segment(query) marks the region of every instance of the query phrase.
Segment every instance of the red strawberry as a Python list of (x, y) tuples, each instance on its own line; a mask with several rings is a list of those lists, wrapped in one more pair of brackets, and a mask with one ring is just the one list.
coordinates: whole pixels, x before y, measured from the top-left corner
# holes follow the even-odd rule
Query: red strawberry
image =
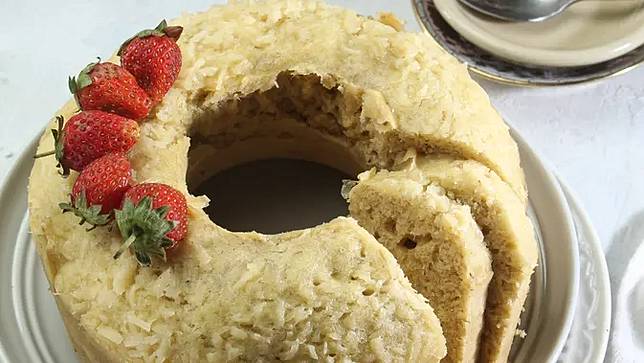
[(58, 129), (52, 129), (55, 143), (55, 151), (47, 153), (36, 155), (38, 157), (55, 154), (61, 168), (63, 177), (69, 175), (69, 170), (82, 171), (88, 164), (102, 156), (111, 153), (120, 152), (124, 153), (129, 151), (138, 141), (140, 129), (136, 121), (118, 115), (96, 110), (83, 111), (71, 117), (63, 127), (63, 116), (57, 116), (58, 124)]
[(132, 183), (132, 172), (130, 163), (125, 154), (121, 153), (112, 153), (97, 159), (88, 165), (79, 175), (73, 186), (71, 194), (71, 202), (58, 204), (64, 212), (72, 212), (81, 218), (80, 224), (87, 222), (95, 227), (106, 224), (110, 221), (113, 210), (121, 205), (124, 195)]
[(123, 68), (113, 63), (100, 63), (100, 58), (98, 63), (91, 63), (80, 72), (77, 78), (69, 77), (69, 88), (74, 95), (81, 109), (86, 110), (100, 110), (113, 113), (136, 120), (146, 117), (150, 110), (152, 103), (145, 91), (138, 85), (133, 75)]
[(187, 203), (183, 194), (168, 185), (156, 183), (143, 183), (133, 187), (125, 194), (121, 209), (115, 211), (116, 223), (125, 241), (114, 256), (116, 260), (126, 249), (132, 248), (138, 262), (145, 267), (151, 265), (151, 256), (156, 256), (166, 260), (166, 250), (175, 249), (186, 236), (188, 227), (187, 210)]
[(160, 102), (176, 80), (180, 71), (182, 63), (181, 51), (176, 43), (180, 36), (183, 28), (179, 26), (167, 26), (165, 19), (154, 29), (143, 30), (125, 42), (121, 47), (118, 53), (121, 57), (121, 64), (126, 69), (136, 78), (139, 84), (147, 93), (155, 103)]

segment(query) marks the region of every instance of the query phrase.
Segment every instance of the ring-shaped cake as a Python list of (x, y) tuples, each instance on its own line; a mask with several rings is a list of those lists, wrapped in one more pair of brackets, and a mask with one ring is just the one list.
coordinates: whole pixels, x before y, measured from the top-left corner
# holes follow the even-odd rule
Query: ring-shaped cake
[[(190, 226), (182, 248), (167, 261), (143, 268), (129, 255), (113, 260), (121, 236), (103, 227), (87, 232), (72, 215), (60, 213), (57, 204), (69, 194), (75, 178), (60, 179), (53, 159), (37, 159), (32, 172), (29, 191), (31, 230), (65, 325), (81, 361), (96, 362), (151, 361), (161, 362), (228, 361), (406, 361), (501, 362), (507, 359), (537, 257), (532, 227), (525, 212), (527, 195), (516, 144), (481, 88), (469, 76), (465, 67), (439, 48), (429, 36), (404, 32), (399, 21), (387, 13), (374, 20), (314, 0), (236, 1), (201, 13), (187, 14), (171, 22), (185, 28), (178, 43), (184, 63), (176, 83), (140, 126), (140, 139), (129, 155), (137, 182), (163, 182), (187, 196)], [(351, 217), (340, 217), (316, 227), (274, 235), (230, 232), (214, 223), (203, 211), (209, 198), (191, 195), (187, 185), (197, 186), (221, 170), (249, 161), (279, 157), (304, 159), (329, 165), (360, 177), (343, 191), (350, 204)], [(72, 99), (55, 114), (70, 118), (78, 109)], [(46, 151), (53, 143), (51, 134), (44, 134), (38, 151)]]

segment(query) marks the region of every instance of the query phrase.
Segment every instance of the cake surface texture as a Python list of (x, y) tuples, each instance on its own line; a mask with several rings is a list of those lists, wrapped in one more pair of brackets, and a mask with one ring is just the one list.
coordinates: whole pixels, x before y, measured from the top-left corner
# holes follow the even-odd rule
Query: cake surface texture
[[(158, 261), (150, 267), (141, 267), (129, 252), (113, 260), (122, 240), (118, 233), (102, 227), (88, 232), (73, 215), (61, 213), (58, 203), (67, 199), (77, 174), (61, 179), (54, 158), (37, 158), (29, 182), (30, 227), (53, 294), (78, 357), (85, 362), (263, 362), (278, 361), (373, 362), (506, 361), (536, 261), (536, 246), (526, 211), (527, 193), (516, 144), (481, 88), (469, 76), (466, 68), (439, 48), (428, 35), (403, 32), (398, 21), (387, 14), (376, 20), (313, 0), (241, 0), (169, 21), (184, 28), (178, 43), (184, 60), (178, 78), (160, 103), (140, 123), (140, 138), (129, 154), (134, 181), (168, 184), (187, 197), (189, 228), (181, 249), (166, 262)], [(311, 228), (274, 235), (253, 232), (233, 233), (215, 224), (203, 210), (210, 201), (189, 191), (219, 171), (248, 161), (275, 157), (304, 159), (326, 164), (355, 175), (364, 172), (349, 194), (351, 214)], [(78, 109), (72, 99), (54, 114), (69, 119)], [(54, 143), (49, 131), (42, 136), (38, 152), (48, 151)], [(461, 292), (450, 308), (446, 300)], [(441, 277), (455, 284), (438, 286)]]

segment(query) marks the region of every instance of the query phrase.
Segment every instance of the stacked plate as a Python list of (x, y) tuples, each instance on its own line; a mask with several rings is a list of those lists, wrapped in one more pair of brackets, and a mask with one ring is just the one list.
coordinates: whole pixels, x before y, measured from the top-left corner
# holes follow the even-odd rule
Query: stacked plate
[(478, 13), (463, 5), (457, 0), (412, 0), (418, 18), (423, 27), (435, 38), (442, 47), (468, 65), (473, 72), (498, 81), (522, 85), (556, 85), (576, 83), (599, 79), (624, 72), (644, 62), (644, 1), (637, 0), (583, 1), (575, 4), (560, 14), (542, 22), (511, 22), (503, 21)]

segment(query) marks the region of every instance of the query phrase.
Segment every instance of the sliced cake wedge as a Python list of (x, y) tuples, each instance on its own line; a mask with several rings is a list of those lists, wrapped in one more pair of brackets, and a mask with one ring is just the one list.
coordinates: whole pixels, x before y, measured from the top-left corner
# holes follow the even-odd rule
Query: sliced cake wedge
[(460, 160), (447, 157), (438, 158), (425, 157), (416, 159), (413, 173), (403, 171), (399, 172), (422, 183), (437, 183), (447, 191), (448, 195), (470, 206), (474, 217), (484, 233), (486, 244), (492, 255), (492, 267), (494, 274), (488, 292), (479, 361), (497, 363), (506, 362), (520, 319), (521, 312), (528, 293), (531, 276), (537, 264), (537, 246), (533, 226), (525, 210), (525, 205), (512, 190), (496, 173), (485, 166), (473, 160)]
[(426, 297), (438, 316), (446, 338), (448, 355), (442, 362), (474, 362), (476, 358), (488, 284), (492, 276), (490, 255), (483, 241), (483, 235), (472, 216), (468, 206), (459, 204), (447, 197), (444, 190), (435, 184), (418, 182), (401, 173), (371, 171), (360, 174), (359, 183), (352, 188), (348, 195), (351, 216), (390, 250), (415, 288)]

